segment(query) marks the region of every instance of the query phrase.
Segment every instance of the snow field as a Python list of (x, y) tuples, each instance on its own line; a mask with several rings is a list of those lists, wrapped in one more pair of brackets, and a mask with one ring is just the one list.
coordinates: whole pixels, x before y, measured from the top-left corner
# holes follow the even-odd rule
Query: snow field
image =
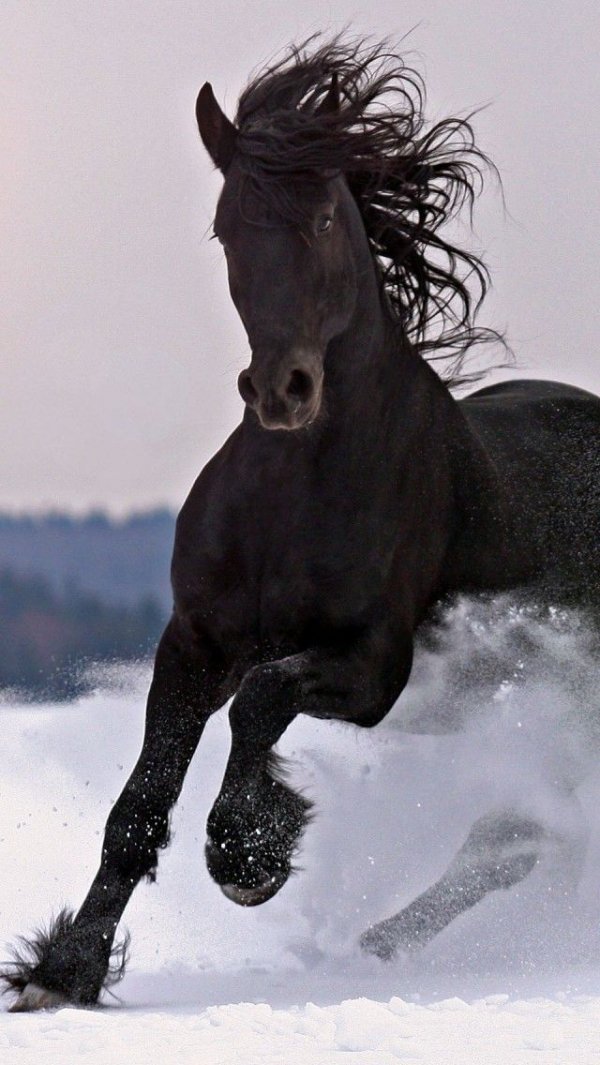
[[(140, 884), (124, 918), (133, 938), (129, 973), (116, 991), (124, 1008), (108, 998), (106, 1010), (64, 1010), (37, 1016), (0, 1014), (0, 1065), (147, 1063), (322, 1065), (339, 1062), (385, 1065), (394, 1062), (577, 1065), (600, 1062), (600, 773), (598, 769), (597, 661), (587, 628), (574, 614), (539, 615), (502, 599), (487, 603), (462, 600), (448, 612), (439, 637), (422, 643), (410, 689), (385, 721), (371, 732), (300, 718), (287, 731), (280, 748), (292, 760), (291, 779), (316, 802), (316, 818), (307, 831), (298, 861), (301, 870), (270, 903), (249, 911), (234, 907), (209, 879), (202, 855), (205, 819), (220, 784), (230, 740), (226, 713), (217, 714), (206, 730), (173, 819), (173, 843), (161, 859), (157, 885)], [(3, 770), (0, 809), (0, 942), (7, 943), (45, 920), (63, 904), (79, 906), (97, 866), (104, 820), (139, 751), (148, 671), (144, 668), (102, 674), (96, 694), (70, 706), (1, 706)], [(495, 893), (452, 925), (418, 955), (385, 964), (361, 956), (356, 941), (368, 924), (394, 913), (442, 874), (476, 818), (501, 803), (542, 816), (556, 842), (520, 889)], [(460, 714), (465, 729), (454, 735), (407, 734), (403, 728), (441, 729)]]
[(175, 1062), (179, 1065), (347, 1065), (392, 1065), (413, 1062), (422, 1065), (514, 1065), (587, 1065), (598, 1061), (598, 1033), (600, 1022), (600, 1003), (596, 998), (567, 1004), (545, 1000), (505, 1002), (498, 996), (470, 1004), (455, 998), (423, 1007), (394, 997), (386, 1004), (363, 999), (345, 1001), (335, 1006), (319, 1007), (310, 1003), (301, 1008), (274, 1011), (269, 1005), (246, 1003), (208, 1008), (202, 1012), (98, 1012), (64, 1009), (45, 1017), (5, 1016), (0, 1031), (0, 1048), (7, 1065), (39, 1065), (76, 1062), (80, 1065), (109, 1065), (122, 1060), (134, 1065)]

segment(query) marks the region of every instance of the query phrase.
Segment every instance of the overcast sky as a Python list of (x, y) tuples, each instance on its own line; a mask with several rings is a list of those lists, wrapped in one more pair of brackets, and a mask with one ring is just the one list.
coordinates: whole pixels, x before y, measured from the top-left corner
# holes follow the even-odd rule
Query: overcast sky
[(477, 240), (486, 249), (495, 284), (484, 321), (506, 329), (524, 376), (555, 377), (600, 391), (599, 321), (600, 7), (596, 0), (373, 0), (370, 4), (316, 0), (126, 0), (2, 0), (0, 7), (0, 228), (0, 349), (2, 393), (0, 428), (0, 509), (87, 508), (101, 504), (116, 513), (162, 503), (179, 506), (198, 471), (242, 416), (235, 381), (248, 359), (245, 338), (228, 297), (221, 249), (206, 237), (220, 183), (200, 145), (194, 120), (194, 101), (199, 86), (208, 78), (230, 114), (251, 69), (294, 39), (351, 24), (356, 31), (399, 38), (415, 27), (405, 47), (427, 78), (431, 118), (489, 104), (476, 121), (480, 142), (501, 170), (509, 217), (491, 183), (476, 214)]

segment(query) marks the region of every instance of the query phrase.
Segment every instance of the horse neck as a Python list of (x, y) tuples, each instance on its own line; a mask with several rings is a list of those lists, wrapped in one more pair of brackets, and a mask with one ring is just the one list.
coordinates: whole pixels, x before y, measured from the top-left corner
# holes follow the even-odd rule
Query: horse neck
[(428, 497), (437, 514), (431, 516), (438, 522), (445, 511), (452, 526), (474, 520), (483, 535), (497, 523), (500, 496), (495, 466), (483, 445), (468, 423), (460, 407), (446, 385), (413, 346), (385, 308), (378, 288), (365, 293), (349, 329), (331, 344), (326, 363), (327, 409), (323, 432), (339, 445), (333, 449), (339, 463), (359, 471), (362, 484), (371, 472), (374, 481), (381, 481), (383, 467), (387, 484), (395, 483), (411, 497), (427, 483)]
[(441, 436), (463, 428), (464, 420), (455, 401), (444, 384), (417, 352), (387, 310), (373, 270), (364, 287), (352, 320), (346, 331), (330, 343), (325, 362), (326, 404), (325, 432), (351, 438), (360, 446), (375, 446), (378, 440), (385, 444), (385, 454), (391, 457), (394, 452), (400, 459), (403, 449), (410, 446), (415, 437)]

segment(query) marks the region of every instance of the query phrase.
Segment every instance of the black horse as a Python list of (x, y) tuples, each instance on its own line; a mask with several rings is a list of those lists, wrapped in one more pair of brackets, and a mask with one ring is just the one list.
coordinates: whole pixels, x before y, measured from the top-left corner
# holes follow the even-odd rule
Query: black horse
[[(241, 96), (235, 125), (223, 115), (207, 83), (198, 95), (197, 116), (202, 140), (225, 179), (213, 229), (225, 252), (231, 295), (247, 333), (253, 359), (238, 379), (246, 409), (242, 423), (201, 473), (178, 519), (172, 570), (174, 611), (157, 651), (142, 752), (107, 822), (100, 869), (77, 916), (64, 912), (5, 970), (4, 979), (19, 995), (13, 1009), (34, 1009), (63, 1002), (96, 1003), (102, 987), (122, 974), (126, 949), (113, 946), (117, 925), (139, 879), (154, 878), (160, 849), (168, 844), (170, 814), (208, 717), (229, 699), (232, 747), (222, 787), (208, 820), (206, 857), (210, 873), (228, 898), (246, 907), (263, 903), (284, 886), (310, 813), (307, 801), (288, 787), (273, 747), (298, 713), (373, 727), (387, 714), (409, 680), (414, 633), (441, 598), (459, 590), (530, 588), (538, 598), (596, 609), (600, 598), (600, 400), (584, 391), (551, 382), (521, 380), (487, 387), (457, 403), (450, 388), (468, 379), (464, 353), (489, 335), (473, 323), (488, 278), (480, 260), (442, 237), (439, 229), (476, 190), (484, 160), (467, 120), (449, 119), (429, 128), (424, 124), (422, 86), (417, 76), (383, 49), (338, 38), (322, 46), (305, 46), (256, 77)], [(361, 946), (381, 956), (425, 941), (489, 892), (516, 884), (533, 869), (546, 831), (538, 820), (506, 808), (478, 820), (444, 878), (402, 912), (365, 932)], [(426, 357), (448, 359), (447, 382), (431, 368)]]

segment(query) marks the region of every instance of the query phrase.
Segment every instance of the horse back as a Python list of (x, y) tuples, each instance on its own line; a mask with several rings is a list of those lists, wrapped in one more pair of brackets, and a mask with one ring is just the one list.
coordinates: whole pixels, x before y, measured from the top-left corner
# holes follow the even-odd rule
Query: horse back
[(556, 593), (570, 591), (576, 600), (600, 603), (600, 398), (582, 389), (551, 381), (515, 380), (483, 388), (461, 401), (460, 406), (471, 428), (479, 437), (494, 465), (513, 520), (512, 524), (539, 577), (551, 585)]

